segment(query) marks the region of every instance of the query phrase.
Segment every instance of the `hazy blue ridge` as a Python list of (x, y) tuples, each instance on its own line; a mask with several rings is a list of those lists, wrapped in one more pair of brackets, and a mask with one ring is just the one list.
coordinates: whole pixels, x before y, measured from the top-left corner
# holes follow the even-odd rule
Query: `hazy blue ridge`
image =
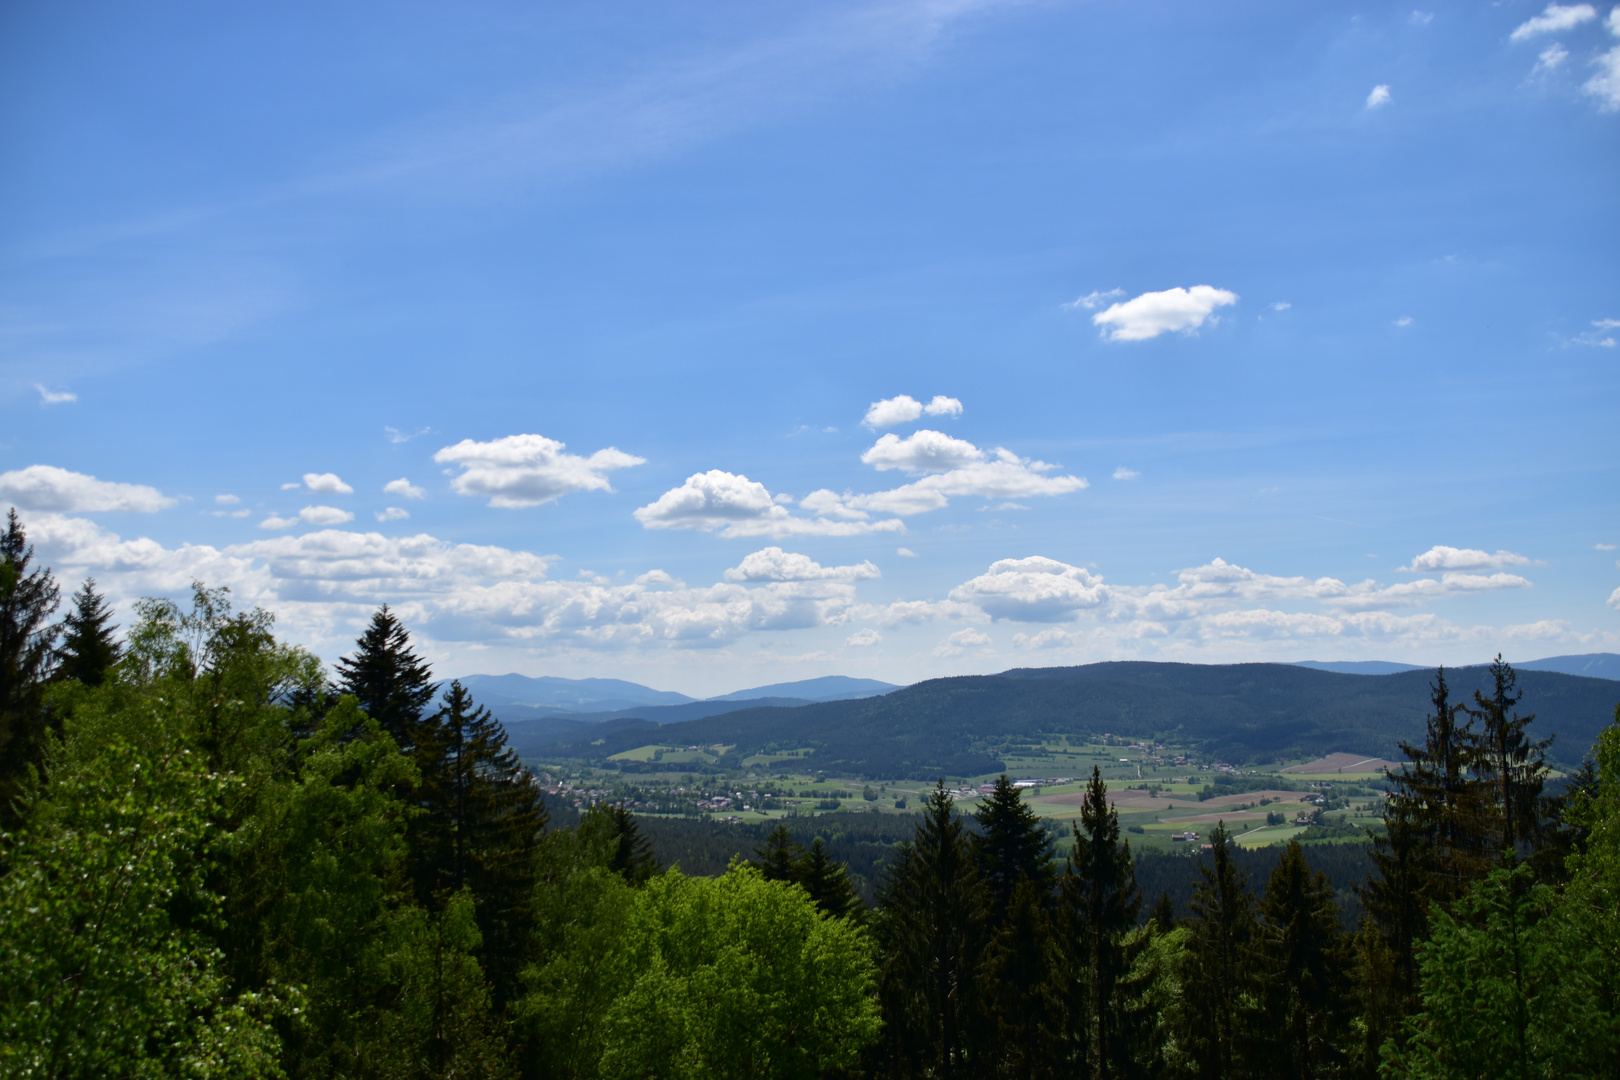
[(749, 700), (764, 698), (796, 698), (814, 702), (819, 701), (845, 700), (882, 695), (900, 689), (899, 685), (877, 680), (842, 676), (828, 676), (819, 678), (760, 686), (706, 699), (714, 702)]
[[(1344, 674), (1285, 664), (1202, 665), (1144, 662), (1110, 662), (1077, 667), (1011, 670), (1000, 674), (929, 680), (880, 697), (785, 707), (750, 707), (707, 718), (661, 726), (637, 717), (617, 719), (590, 729), (588, 740), (512, 733), (519, 752), (598, 759), (651, 742), (734, 745), (739, 756), (765, 748), (813, 747), (813, 765), (832, 773), (894, 777), (980, 774), (1000, 769), (1005, 745), (1038, 733), (1107, 733), (1185, 742), (1236, 762), (1268, 761), (1342, 751), (1396, 757), (1400, 742), (1419, 738), (1429, 705), (1430, 671), (1422, 669), (1381, 676)], [(1520, 712), (1536, 714), (1531, 737), (1557, 736), (1551, 757), (1564, 765), (1579, 762), (1620, 701), (1614, 681), (1547, 671), (1522, 670)], [(1466, 700), (1488, 687), (1488, 668), (1477, 665), (1448, 672), (1454, 700)]]
[(1620, 654), (1606, 653), (1556, 656), (1514, 665), (1517, 669), (1558, 672), (1566, 674), (1615, 680), (1620, 680)]
[(596, 678), (574, 679), (547, 676), (531, 677), (517, 674), (495, 675), (475, 674), (461, 677), (460, 681), (480, 703), (492, 706), (500, 704), (561, 708), (576, 712), (598, 712), (652, 705), (675, 705), (695, 701), (692, 697), (671, 691), (660, 691), (626, 680)]
[(1301, 661), (1291, 665), (1338, 673), (1366, 675), (1385, 675), (1414, 670), (1424, 670), (1421, 666), (1387, 661)]

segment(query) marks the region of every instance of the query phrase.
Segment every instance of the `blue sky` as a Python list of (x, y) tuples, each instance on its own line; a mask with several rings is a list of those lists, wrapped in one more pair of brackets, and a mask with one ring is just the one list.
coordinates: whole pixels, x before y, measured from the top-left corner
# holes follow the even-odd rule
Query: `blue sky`
[(91, 573), (120, 603), (203, 580), (276, 612), (282, 631), (333, 659), (384, 600), (400, 609), (440, 671), (621, 677), (698, 695), (833, 672), (892, 680), (1121, 658), (1205, 661), (1381, 658), (1428, 664), (1620, 649), (1620, 347), (1620, 13), (1586, 4), (961, 3), (143, 5), (10, 3), (0, 21), (0, 502), (17, 505), (42, 557), (70, 584)]

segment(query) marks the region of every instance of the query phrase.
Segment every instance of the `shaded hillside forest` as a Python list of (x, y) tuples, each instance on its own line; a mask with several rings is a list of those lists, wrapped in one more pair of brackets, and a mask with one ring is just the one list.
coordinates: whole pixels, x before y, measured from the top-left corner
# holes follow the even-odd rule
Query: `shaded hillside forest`
[(1495, 692), (1454, 703), (1439, 673), (1423, 740), (1406, 747), (1353, 931), (1342, 928), (1331, 887), (1298, 844), (1283, 849), (1261, 891), (1249, 889), (1224, 828), (1215, 829), (1185, 918), (1139, 888), (1132, 852), (1094, 774), (1069, 856), (1059, 863), (1048, 833), (1005, 778), (968, 823), (940, 785), (864, 905), (825, 843), (775, 831), (722, 874), (699, 878), (659, 866), (642, 826), (620, 806), (594, 806), (567, 827), (554, 826), (498, 724), (455, 682), (440, 694), (396, 614), (384, 607), (335, 671), (275, 637), (268, 613), (233, 611), (227, 591), (196, 586), (189, 606), (140, 600), (121, 638), (111, 610), (87, 580), (55, 623), (59, 594), (12, 513), (0, 546), (0, 1074), (9, 1077), (1373, 1077), (1559, 1077), (1620, 1075), (1620, 713), (1557, 799), (1507, 664), (1494, 668)]

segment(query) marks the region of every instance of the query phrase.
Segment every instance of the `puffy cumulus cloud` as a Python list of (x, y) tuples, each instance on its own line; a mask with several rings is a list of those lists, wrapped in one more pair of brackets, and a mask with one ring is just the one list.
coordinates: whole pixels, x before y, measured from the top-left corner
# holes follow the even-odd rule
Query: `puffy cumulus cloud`
[(1234, 292), (1198, 284), (1190, 289), (1179, 287), (1157, 292), (1147, 292), (1127, 301), (1115, 303), (1092, 317), (1093, 323), (1102, 328), (1106, 339), (1114, 341), (1135, 341), (1151, 339), (1167, 332), (1192, 331), (1203, 325), (1217, 308), (1235, 304), (1239, 298)]
[(1606, 601), (1607, 605), (1620, 611), (1620, 588), (1616, 588), (1610, 595)]
[(917, 558), (917, 553), (910, 548), (902, 546), (896, 549), (896, 554), (902, 557), (911, 558)]
[(781, 547), (771, 546), (746, 556), (738, 566), (727, 570), (724, 575), (726, 580), (737, 582), (841, 581), (848, 582), (880, 578), (881, 574), (876, 565), (868, 561), (853, 565), (824, 567), (804, 554), (786, 552)]
[(373, 514), (378, 522), (388, 522), (408, 519), (410, 515), (407, 510), (397, 507), (388, 507)]
[(959, 586), (950, 593), (950, 600), (975, 606), (993, 619), (1006, 619), (1028, 622), (1053, 622), (1068, 619), (1080, 610), (1100, 607), (1109, 601), (1109, 591), (1100, 577), (1085, 569), (1040, 556), (1005, 560), (994, 562), (987, 572)]
[(82, 518), (43, 513), (27, 522), (31, 538), (59, 573), (75, 578), (90, 572), (117, 601), (185, 590), (193, 579), (230, 587), (238, 605), (262, 605), (276, 612), (281, 623), (301, 639), (345, 648), (368, 614), (384, 601), (395, 606), (427, 637), (438, 642), (559, 643), (588, 648), (723, 645), (749, 633), (845, 626), (855, 602), (855, 581), (871, 574), (857, 566), (835, 578), (730, 582), (692, 588), (661, 571), (650, 571), (629, 584), (613, 585), (598, 574), (561, 582), (546, 575), (553, 558), (494, 546), (450, 543), (425, 534), (404, 537), (331, 529), (216, 548), (200, 544), (168, 548), (148, 539), (126, 540)]
[(960, 656), (970, 648), (984, 647), (992, 645), (992, 639), (982, 631), (969, 627), (952, 633), (933, 649), (933, 656), (944, 658)]
[(69, 513), (102, 512), (126, 512), (151, 513), (174, 506), (178, 501), (149, 486), (105, 481), (89, 475), (49, 465), (33, 465), (22, 469), (0, 473), (0, 500), (8, 501), (21, 509)]
[(354, 489), (334, 473), (305, 473), (302, 477), (304, 487), (312, 492), (320, 494), (352, 494)]
[(267, 530), (281, 530), (289, 528), (299, 523), (298, 517), (283, 518), (277, 514), (270, 514), (259, 523), (259, 528)]
[(968, 466), (985, 460), (985, 453), (971, 443), (931, 430), (924, 429), (902, 439), (892, 433), (884, 435), (862, 455), (861, 461), (880, 471), (899, 469), (911, 472), (943, 472)]
[(1592, 4), (1561, 5), (1551, 2), (1542, 13), (1527, 20), (1514, 29), (1510, 35), (1510, 40), (1516, 42), (1524, 41), (1544, 34), (1564, 31), (1596, 18), (1597, 12)]
[(864, 519), (871, 513), (885, 513), (905, 517), (947, 507), (950, 497), (979, 497), (987, 499), (1013, 499), (1066, 494), (1090, 486), (1086, 478), (1074, 476), (1047, 476), (1057, 467), (1037, 460), (1022, 458), (1002, 447), (986, 452), (966, 442), (933, 431), (920, 431), (904, 440), (886, 434), (861, 459), (879, 469), (900, 469), (915, 473), (928, 473), (918, 480), (887, 491), (840, 495), (824, 489), (810, 494), (800, 504), (828, 518)]
[(765, 486), (742, 475), (717, 470), (691, 475), (682, 485), (665, 492), (657, 501), (634, 510), (634, 515), (647, 529), (691, 529), (715, 532), (724, 537), (783, 537), (797, 535), (846, 536), (882, 531), (904, 531), (904, 524), (896, 519), (874, 522), (863, 520), (867, 514), (845, 510), (834, 495), (830, 500), (808, 500), (808, 507), (819, 516), (812, 518), (797, 517), (775, 500)]
[(612, 491), (606, 473), (645, 463), (645, 459), (609, 447), (586, 457), (565, 453), (565, 443), (535, 434), (520, 434), (484, 442), (467, 439), (438, 451), (433, 460), (460, 466), (463, 472), (452, 480), (452, 487), (460, 495), (489, 498), (488, 506), (499, 508), (522, 508), (545, 504), (571, 492), (585, 490)]
[(876, 645), (881, 641), (881, 636), (877, 631), (870, 628), (864, 628), (846, 637), (846, 645), (853, 647), (868, 647)]
[(302, 507), (299, 513), (299, 519), (306, 523), (319, 526), (331, 526), (345, 523), (354, 519), (354, 514), (336, 507), (320, 505)]
[(1392, 102), (1392, 93), (1388, 84), (1379, 84), (1372, 89), (1365, 100), (1365, 109), (1374, 110), (1386, 106)]
[(421, 499), (425, 497), (424, 489), (411, 483), (408, 479), (404, 477), (385, 483), (382, 490), (386, 493), (398, 495), (408, 499)]
[(233, 494), (219, 494), (214, 497), (215, 503), (219, 505), (234, 505), (240, 502), (239, 497)]
[(925, 404), (907, 395), (900, 395), (893, 398), (880, 400), (871, 404), (862, 421), (864, 425), (874, 428), (888, 427), (917, 420), (923, 415), (956, 417), (963, 413), (964, 408), (961, 400), (938, 394)]
[(1510, 566), (1531, 565), (1531, 560), (1525, 556), (1500, 549), (1493, 554), (1479, 549), (1464, 549), (1442, 545), (1437, 545), (1413, 559), (1410, 565), (1398, 568), (1407, 572), (1429, 572), (1447, 570), (1495, 569)]

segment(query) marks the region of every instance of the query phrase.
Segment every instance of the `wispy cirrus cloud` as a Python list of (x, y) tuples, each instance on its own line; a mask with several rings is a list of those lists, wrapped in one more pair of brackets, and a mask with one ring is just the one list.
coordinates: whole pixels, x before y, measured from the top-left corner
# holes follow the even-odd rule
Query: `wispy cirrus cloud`
[(1596, 8), (1590, 4), (1561, 5), (1551, 2), (1541, 14), (1525, 21), (1516, 27), (1509, 36), (1512, 42), (1521, 42), (1544, 34), (1564, 31), (1596, 18), (1597, 14)]

